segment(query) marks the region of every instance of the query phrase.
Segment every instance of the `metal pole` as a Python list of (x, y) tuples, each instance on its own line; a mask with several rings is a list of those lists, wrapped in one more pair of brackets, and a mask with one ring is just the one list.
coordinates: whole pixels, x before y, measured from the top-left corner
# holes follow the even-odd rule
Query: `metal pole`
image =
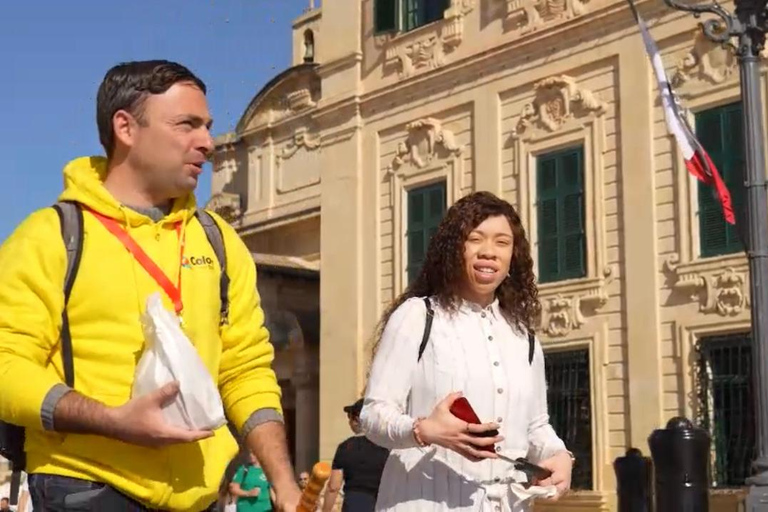
[(764, 24), (764, 3), (762, 9), (755, 4), (745, 6), (737, 1), (736, 14), (744, 30), (739, 37), (739, 56), (745, 144), (746, 165), (745, 182), (747, 222), (747, 243), (750, 277), (752, 341), (752, 358), (755, 392), (757, 457), (754, 463), (754, 476), (748, 479), (750, 490), (747, 500), (747, 511), (752, 512), (768, 512), (768, 374), (764, 366), (768, 358), (768, 196), (766, 188), (766, 171), (764, 145), (763, 110), (760, 86), (759, 55), (765, 41)]
[(764, 147), (763, 109), (760, 87), (759, 62), (764, 45), (768, 28), (766, 8), (767, 0), (734, 0), (736, 12), (732, 14), (716, 1), (704, 5), (678, 0), (664, 0), (667, 5), (677, 10), (691, 12), (696, 18), (706, 13), (715, 15), (718, 19), (709, 19), (702, 23), (703, 32), (712, 41), (728, 45), (733, 38), (738, 38), (737, 56), (739, 60), (746, 162), (745, 180), (747, 228), (744, 232), (750, 273), (753, 380), (755, 393), (755, 408), (757, 456), (753, 464), (754, 474), (747, 480), (750, 490), (747, 500), (747, 512), (768, 512), (768, 371), (765, 367), (768, 356), (768, 193), (766, 189), (766, 167)]

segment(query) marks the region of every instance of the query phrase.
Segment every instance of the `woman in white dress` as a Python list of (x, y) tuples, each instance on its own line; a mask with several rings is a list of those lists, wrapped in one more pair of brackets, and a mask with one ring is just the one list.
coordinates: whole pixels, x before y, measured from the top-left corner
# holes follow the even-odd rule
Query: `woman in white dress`
[[(447, 213), (431, 240), (420, 275), (383, 316), (361, 415), (362, 427), (370, 440), (391, 450), (379, 488), (376, 511), (520, 512), (530, 510), (531, 494), (556, 499), (569, 489), (573, 457), (551, 427), (547, 410), (544, 355), (531, 330), (540, 309), (529, 244), (515, 208), (488, 192), (477, 192), (458, 201)], [(514, 467), (513, 460), (522, 457), (552, 472), (551, 476), (528, 488), (526, 474)], [(482, 424), (470, 424), (454, 416), (448, 409), (462, 395), (478, 415)], [(426, 297), (434, 314), (430, 330), (424, 338), (428, 314)]]

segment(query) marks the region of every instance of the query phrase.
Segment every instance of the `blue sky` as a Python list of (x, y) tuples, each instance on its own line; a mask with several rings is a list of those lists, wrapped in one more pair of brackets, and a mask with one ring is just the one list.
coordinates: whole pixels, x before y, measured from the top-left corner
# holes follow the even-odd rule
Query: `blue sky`
[[(251, 99), (270, 78), (291, 64), (291, 23), (310, 3), (306, 0), (12, 0), (5, 2), (0, 24), (0, 99), (3, 122), (0, 128), (0, 200), (0, 242), (30, 213), (54, 202), (63, 187), (62, 168), (66, 162), (78, 156), (102, 154), (95, 123), (95, 97), (98, 85), (109, 67), (121, 61), (166, 58), (186, 65), (207, 83), (210, 108), (215, 119), (214, 136), (230, 130)], [(198, 188), (198, 198), (203, 203), (210, 195), (210, 165)]]

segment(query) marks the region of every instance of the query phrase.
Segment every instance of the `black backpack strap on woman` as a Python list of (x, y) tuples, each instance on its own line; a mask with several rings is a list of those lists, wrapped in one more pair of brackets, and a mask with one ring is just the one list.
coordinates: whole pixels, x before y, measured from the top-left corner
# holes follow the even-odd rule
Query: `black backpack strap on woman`
[[(423, 297), (426, 307), (426, 318), (425, 327), (419, 349), (417, 362), (421, 360), (424, 351), (427, 345), (431, 331), (432, 324), (434, 317), (434, 310), (428, 297)], [(529, 365), (532, 363), (535, 353), (535, 335), (533, 331), (529, 331), (528, 335), (529, 351), (528, 357)]]

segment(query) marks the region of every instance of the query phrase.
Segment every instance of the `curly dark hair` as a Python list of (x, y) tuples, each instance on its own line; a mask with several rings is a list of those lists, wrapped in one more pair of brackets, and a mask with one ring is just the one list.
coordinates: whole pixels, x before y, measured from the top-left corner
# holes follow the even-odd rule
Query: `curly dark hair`
[(500, 310), (511, 325), (532, 332), (540, 310), (540, 305), (529, 243), (518, 213), (510, 203), (488, 192), (476, 192), (460, 199), (449, 209), (429, 243), (426, 259), (417, 278), (386, 310), (378, 326), (373, 351), (375, 355), (384, 328), (393, 312), (411, 297), (436, 297), (439, 305), (450, 311), (456, 311), (460, 288), (464, 280), (464, 244), (471, 232), (489, 217), (502, 216), (507, 218), (513, 234), (513, 250), (509, 275), (496, 290)]

